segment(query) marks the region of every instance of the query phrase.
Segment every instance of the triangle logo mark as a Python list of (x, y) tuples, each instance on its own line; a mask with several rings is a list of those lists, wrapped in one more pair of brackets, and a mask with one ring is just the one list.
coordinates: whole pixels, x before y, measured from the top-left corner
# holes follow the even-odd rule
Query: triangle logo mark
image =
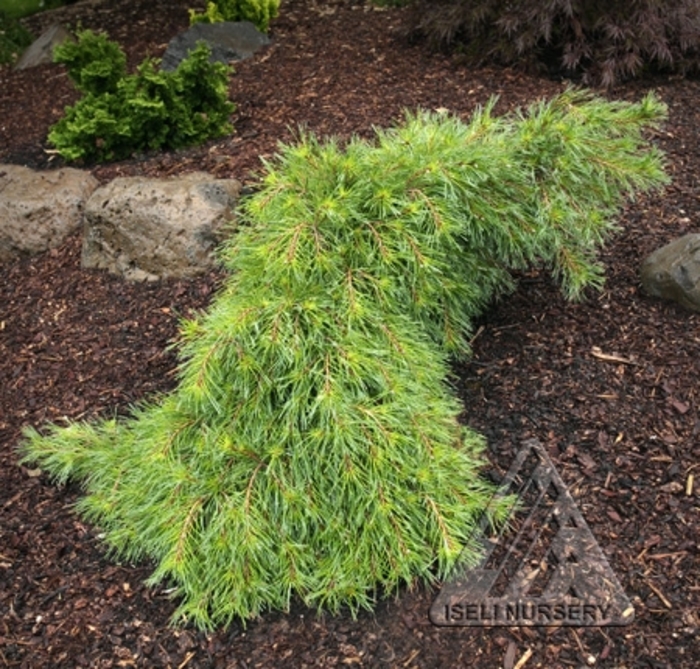
[(516, 495), (517, 501), (508, 522), (495, 534), (485, 520), (477, 531), (477, 540), (483, 548), (482, 560), (476, 567), (459, 569), (443, 586), (431, 607), (430, 618), (434, 624), (442, 626), (587, 626), (626, 625), (634, 620), (634, 610), (598, 544), (543, 446), (535, 438), (524, 442), (497, 495)]

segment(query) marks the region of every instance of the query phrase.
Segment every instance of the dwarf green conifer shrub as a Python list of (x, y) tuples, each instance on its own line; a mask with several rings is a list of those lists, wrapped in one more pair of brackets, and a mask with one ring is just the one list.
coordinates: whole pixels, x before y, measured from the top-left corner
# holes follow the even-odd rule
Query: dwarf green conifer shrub
[(117, 85), (126, 75), (126, 56), (118, 44), (108, 39), (106, 34), (85, 30), (80, 33), (77, 41), (68, 40), (57, 46), (54, 51), (54, 62), (65, 65), (69, 76), (78, 90), (84, 94), (100, 95), (106, 93), (116, 91)]
[(371, 607), (378, 592), (390, 592), (417, 578), (442, 578), (456, 565), (476, 559), (470, 533), (484, 511), (494, 524), (502, 520), (508, 501), (492, 502), (492, 489), (479, 476), (483, 439), (457, 422), (460, 407), (447, 383), (449, 352), (466, 352), (472, 319), (496, 296), (512, 288), (511, 270), (535, 264), (549, 266), (570, 298), (602, 280), (594, 254), (614, 228), (613, 216), (625, 196), (665, 182), (660, 153), (645, 142), (641, 131), (662, 119), (665, 108), (652, 96), (637, 104), (610, 103), (571, 91), (507, 118), (494, 117), (491, 106), (476, 112), (468, 124), (447, 114), (416, 113), (395, 129), (377, 131), (374, 143), (354, 138), (345, 147), (304, 134), (267, 165), (261, 189), (242, 204), (242, 230), (224, 244), (220, 254), (231, 275), (207, 312), (181, 325), (179, 383), (173, 393), (136, 408), (130, 418), (26, 431), (23, 461), (40, 463), (58, 482), (81, 479), (87, 493), (78, 509), (102, 527), (111, 549), (127, 559), (151, 558), (157, 566), (149, 582), (174, 584), (182, 600), (175, 616), (205, 629), (254, 616), (268, 608), (287, 608), (293, 595), (321, 609)]
[(67, 66), (69, 75), (84, 96), (73, 106), (65, 109), (64, 116), (50, 129), (49, 140), (66, 160), (101, 161), (123, 159), (138, 151), (177, 148), (195, 144), (231, 132), (230, 116), (235, 107), (228, 100), (228, 79), (231, 69), (220, 63), (210, 63), (208, 46), (200, 44), (180, 64), (174, 72), (159, 71), (154, 60), (146, 59), (133, 75), (126, 74), (126, 57), (118, 45), (104, 35), (85, 31), (79, 34), (78, 43), (66, 42), (55, 50), (55, 60)]
[(189, 11), (191, 25), (198, 22), (215, 23), (223, 21), (250, 21), (262, 32), (267, 33), (269, 26), (269, 22), (279, 14), (280, 0), (216, 0), (208, 3), (205, 12), (199, 13), (194, 10)]
[(520, 66), (524, 65), (568, 76), (581, 76), (584, 83), (609, 86), (620, 80), (637, 76), (649, 68), (680, 72), (697, 72), (700, 68), (700, 3), (696, 0), (641, 0), (630, 3), (625, 0), (553, 0), (549, 1), (515, 0), (506, 3), (496, 0), (418, 0), (413, 17), (413, 34), (425, 36), (433, 45), (460, 49), (470, 61), (478, 64), (488, 61)]

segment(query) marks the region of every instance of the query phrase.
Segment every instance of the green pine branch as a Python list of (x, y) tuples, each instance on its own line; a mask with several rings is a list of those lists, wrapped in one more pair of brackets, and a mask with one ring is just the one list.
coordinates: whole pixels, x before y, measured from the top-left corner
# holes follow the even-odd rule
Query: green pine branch
[(242, 204), (240, 231), (222, 246), (221, 256), (230, 276), (206, 313), (181, 325), (179, 342), (178, 388), (135, 409), (130, 419), (26, 431), (22, 460), (37, 463), (58, 480), (81, 479), (86, 493), (78, 509), (103, 529), (109, 547), (129, 561), (149, 557), (157, 566), (149, 582), (174, 584), (180, 603), (174, 618), (206, 629), (257, 616), (268, 608), (288, 609), (293, 596), (325, 610), (371, 608), (377, 597), (420, 579), (444, 578), (455, 566), (479, 558), (471, 533), (484, 514), (494, 524), (504, 520), (511, 500), (493, 501), (494, 489), (480, 478), (484, 439), (459, 425), (460, 406), (447, 382), (449, 355), (466, 355), (474, 318), (513, 286), (512, 271), (534, 265), (549, 267), (569, 298), (603, 281), (596, 252), (615, 229), (615, 215), (627, 196), (666, 183), (661, 156), (645, 139), (645, 131), (662, 121), (666, 108), (652, 96), (637, 104), (608, 102), (569, 90), (557, 98), (504, 118), (495, 118), (492, 103), (465, 122), (448, 114), (410, 113), (399, 127), (376, 131), (376, 141), (325, 142), (305, 133), (267, 164), (261, 190)]

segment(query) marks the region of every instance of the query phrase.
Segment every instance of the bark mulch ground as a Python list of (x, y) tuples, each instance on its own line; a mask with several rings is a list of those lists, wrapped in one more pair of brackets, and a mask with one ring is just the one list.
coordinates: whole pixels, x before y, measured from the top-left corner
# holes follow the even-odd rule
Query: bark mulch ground
[[(175, 606), (165, 590), (144, 587), (150, 565), (119, 564), (105, 557), (98, 529), (82, 522), (72, 508), (81, 493), (77, 486), (55, 487), (38, 471), (17, 465), (16, 447), (22, 426), (126, 411), (130, 403), (172, 387), (175, 359), (166, 349), (181, 315), (206, 306), (221, 277), (215, 272), (195, 280), (135, 285), (80, 267), (80, 240), (76, 235), (56, 250), (0, 267), (0, 667), (334, 667), (543, 667), (690, 668), (700, 665), (700, 482), (700, 316), (645, 296), (638, 282), (638, 264), (647, 253), (685, 232), (698, 231), (700, 182), (700, 83), (661, 76), (608, 91), (608, 96), (636, 100), (651, 88), (669, 105), (670, 119), (654, 139), (667, 153), (673, 184), (663, 192), (630, 203), (620, 216), (621, 232), (603, 253), (608, 278), (605, 290), (577, 304), (566, 303), (543, 273), (522, 275), (517, 292), (492, 308), (480, 324), (473, 360), (455, 368), (455, 382), (464, 401), (464, 420), (488, 437), (492, 476), (502, 476), (523, 440), (533, 436), (543, 442), (636, 610), (635, 623), (625, 627), (444, 629), (431, 625), (427, 614), (437, 590), (424, 585), (379, 603), (373, 613), (321, 617), (301, 606), (211, 634), (167, 626)], [(234, 135), (191, 150), (137, 157), (125, 162), (89, 168), (102, 183), (120, 175), (162, 176), (201, 169), (248, 183), (279, 140), (290, 141), (300, 123), (321, 135), (365, 135), (400, 118), (403, 108), (445, 108), (465, 116), (493, 95), (501, 96), (497, 109), (505, 111), (559, 91), (566, 84), (499, 69), (472, 69), (401, 38), (407, 14), (401, 9), (380, 10), (357, 0), (284, 0), (280, 17), (271, 24), (272, 47), (237, 66), (230, 93), (237, 106)], [(46, 169), (62, 164), (45, 146), (47, 129), (77, 97), (61, 67), (50, 64), (24, 73), (0, 67), (0, 161)], [(87, 0), (57, 13), (39, 15), (26, 22), (36, 35), (57, 18), (107, 32), (126, 49), (132, 67), (147, 55), (160, 56), (170, 38), (187, 27), (187, 0)]]

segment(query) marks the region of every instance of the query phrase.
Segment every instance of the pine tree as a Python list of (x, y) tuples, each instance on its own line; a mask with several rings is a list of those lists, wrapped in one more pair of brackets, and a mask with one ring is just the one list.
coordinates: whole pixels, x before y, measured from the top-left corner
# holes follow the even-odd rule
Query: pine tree
[(59, 482), (81, 479), (87, 493), (77, 508), (101, 527), (112, 550), (129, 561), (149, 557), (158, 565), (149, 581), (175, 584), (181, 603), (174, 618), (207, 628), (255, 616), (269, 608), (287, 609), (293, 596), (327, 610), (370, 608), (378, 596), (420, 579), (444, 578), (453, 567), (478, 558), (470, 533), (485, 512), (493, 524), (501, 521), (511, 500), (493, 501), (493, 488), (479, 477), (484, 439), (458, 423), (460, 406), (448, 384), (449, 355), (466, 354), (472, 321), (497, 296), (513, 288), (510, 271), (535, 264), (549, 267), (572, 299), (602, 279), (594, 254), (614, 228), (613, 217), (626, 195), (664, 183), (661, 155), (643, 138), (643, 130), (661, 121), (665, 107), (651, 96), (636, 104), (607, 102), (571, 91), (506, 118), (494, 117), (492, 103), (466, 123), (451, 115), (419, 112), (392, 130), (377, 130), (374, 143), (353, 139), (345, 146), (304, 133), (267, 165), (261, 189), (242, 205), (240, 230), (220, 250), (230, 277), (205, 314), (181, 323), (179, 385), (173, 393), (136, 407), (131, 418), (27, 431), (23, 459), (41, 464)]

